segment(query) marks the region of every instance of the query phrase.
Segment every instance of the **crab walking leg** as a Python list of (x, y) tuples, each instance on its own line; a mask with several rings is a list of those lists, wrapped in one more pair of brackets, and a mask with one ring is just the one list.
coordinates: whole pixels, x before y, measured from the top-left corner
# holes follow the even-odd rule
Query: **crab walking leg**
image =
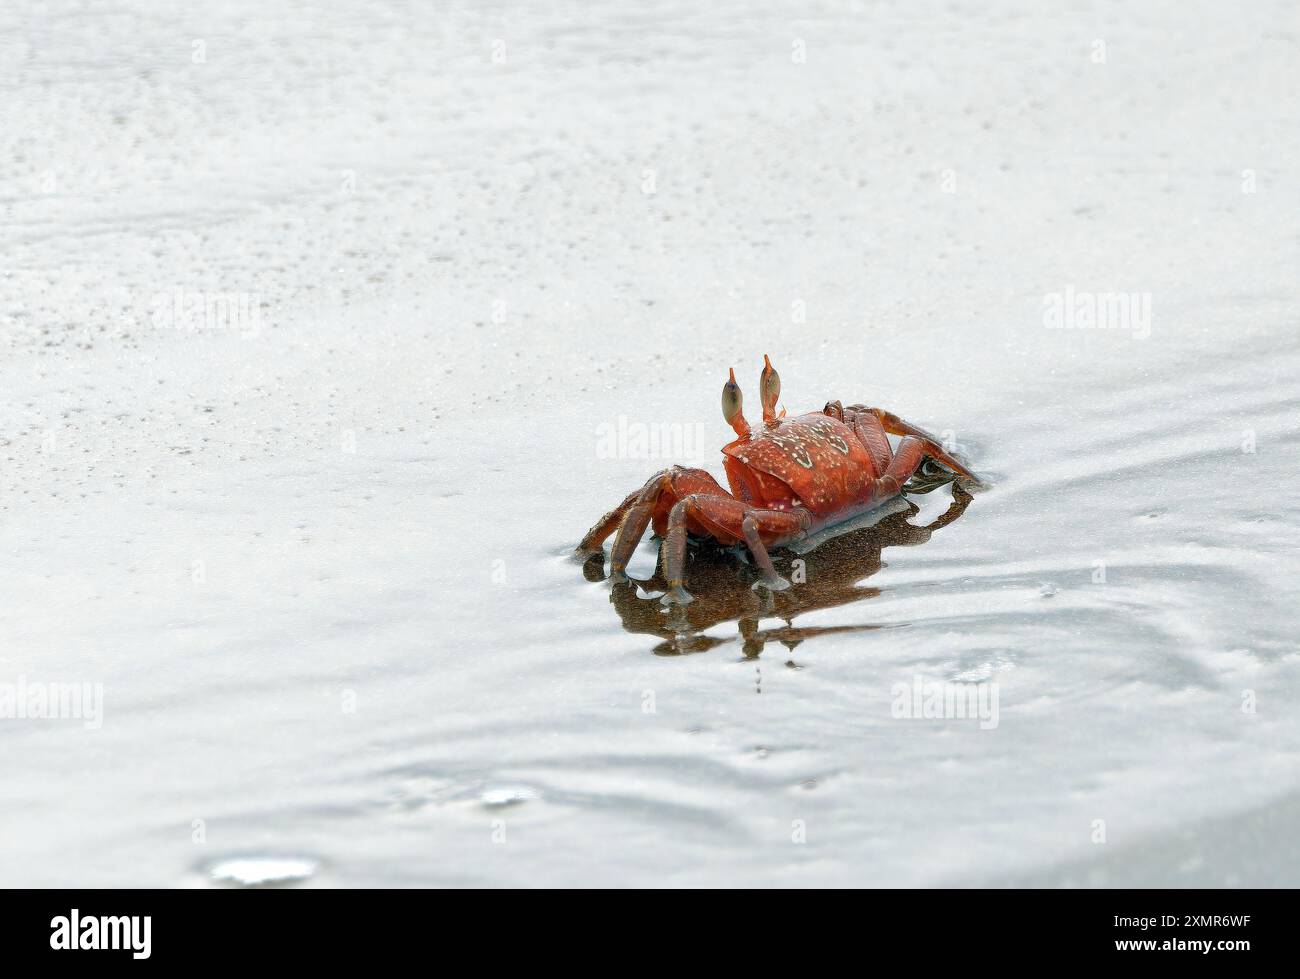
[(891, 434), (902, 436), (911, 436), (922, 441), (925, 448), (924, 455), (929, 456), (956, 473), (967, 478), (978, 482), (979, 478), (962, 463), (943, 449), (933, 435), (887, 411), (879, 408), (862, 408), (876, 416), (885, 430)]
[(577, 547), (578, 552), (596, 552), (601, 550), (604, 542), (621, 524), (627, 512), (633, 505), (640, 494), (639, 490), (628, 495), (618, 507), (604, 515), (588, 532)]
[(893, 457), (893, 452), (884, 428), (875, 414), (867, 411), (850, 411), (851, 425), (855, 434), (871, 456), (877, 472), (882, 474), (886, 472)]
[(748, 548), (762, 573), (761, 583), (773, 591), (781, 591), (790, 587), (790, 582), (780, 576), (776, 571), (760, 535), (759, 526), (754, 513), (748, 513), (742, 522), (742, 527)]
[[(652, 518), (682, 497), (690, 493), (725, 493), (710, 474), (702, 470), (674, 467), (653, 475), (640, 491), (627, 499), (619, 509), (623, 511), (611, 555), (611, 576), (617, 578), (623, 576), (626, 566)], [(592, 530), (603, 527), (603, 522)], [(605, 531), (606, 537), (612, 527)]]
[(895, 496), (902, 492), (902, 487), (920, 466), (926, 456), (930, 454), (929, 443), (917, 437), (909, 435), (901, 440), (890, 463), (884, 474), (876, 480), (876, 498), (881, 499)]
[(662, 600), (664, 604), (684, 605), (693, 599), (684, 586), (686, 543), (688, 527), (704, 531), (722, 542), (744, 540), (762, 574), (761, 584), (773, 590), (789, 588), (789, 582), (776, 573), (763, 539), (778, 540), (794, 536), (809, 527), (811, 515), (802, 509), (792, 511), (759, 509), (728, 496), (693, 494), (677, 501), (669, 515), (668, 528), (661, 550), (664, 572), (669, 587)]

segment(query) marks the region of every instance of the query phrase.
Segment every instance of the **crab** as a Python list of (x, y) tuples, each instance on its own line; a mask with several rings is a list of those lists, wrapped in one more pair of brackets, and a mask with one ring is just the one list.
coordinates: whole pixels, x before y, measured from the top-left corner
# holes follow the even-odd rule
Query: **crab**
[[(730, 493), (706, 470), (675, 466), (657, 473), (595, 524), (577, 547), (580, 554), (602, 554), (604, 541), (617, 530), (610, 556), (610, 575), (616, 581), (625, 581), (628, 561), (649, 525), (661, 541), (660, 554), (667, 590), (660, 600), (666, 605), (685, 605), (693, 600), (685, 585), (687, 535), (714, 539), (724, 546), (745, 543), (761, 576), (752, 587), (783, 591), (791, 584), (775, 571), (769, 552), (856, 517), (903, 493), (904, 486), (928, 458), (973, 487), (981, 485), (978, 477), (927, 432), (882, 409), (831, 401), (822, 410), (791, 417), (777, 411), (781, 379), (766, 354), (759, 382), (763, 427), (752, 430), (743, 413), (741, 391), (732, 368), (722, 391), (722, 415), (737, 437), (721, 449)], [(891, 447), (887, 434), (902, 436), (896, 447)]]

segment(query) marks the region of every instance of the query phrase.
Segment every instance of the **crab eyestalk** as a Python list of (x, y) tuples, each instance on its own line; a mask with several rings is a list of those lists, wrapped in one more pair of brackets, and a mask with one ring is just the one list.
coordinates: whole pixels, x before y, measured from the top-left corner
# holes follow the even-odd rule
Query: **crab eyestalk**
[(750, 437), (750, 428), (743, 414), (743, 399), (741, 390), (735, 379), (733, 367), (729, 374), (729, 379), (723, 387), (721, 402), (724, 419), (733, 429), (739, 438), (744, 439)]
[(769, 356), (764, 354), (764, 366), (760, 378), (760, 396), (764, 421), (768, 426), (776, 424), (777, 418), (775, 409), (780, 393), (780, 382), (779, 375), (770, 363)]

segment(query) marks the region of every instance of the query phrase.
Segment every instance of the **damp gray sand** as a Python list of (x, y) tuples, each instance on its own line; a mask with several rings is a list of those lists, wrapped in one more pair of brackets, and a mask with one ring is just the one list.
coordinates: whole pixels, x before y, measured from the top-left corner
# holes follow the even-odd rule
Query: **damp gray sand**
[[(0, 683), (101, 685), (102, 717), (0, 720), (6, 794), (0, 860), (3, 884), (234, 886), (654, 884), (1291, 883), (1300, 881), (1294, 848), (1273, 851), (1273, 834), (1293, 834), (1300, 781), (1298, 512), (1300, 109), (1288, 5), (1173, 4), (1051, 12), (1026, 2), (985, 7), (749, 4), (739, 12), (669, 3), (496, 9), (376, 3), (297, 8), (227, 0), (187, 27), (136, 1), (50, 20), (48, 4), (10, 3), (0, 13), (0, 191), (6, 271), (0, 277)], [(568, 557), (589, 524), (660, 467), (703, 463), (721, 477), (719, 388), (733, 365), (751, 401), (764, 352), (779, 366), (788, 410), (810, 411), (833, 399), (884, 406), (951, 439), (995, 485), (965, 502), (945, 487), (806, 556), (813, 575), (769, 606), (722, 560), (683, 628)], [(900, 695), (996, 684), (998, 722), (899, 711)], [(675, 431), (686, 458), (609, 432)], [(655, 548), (647, 541), (630, 570), (651, 575)]]

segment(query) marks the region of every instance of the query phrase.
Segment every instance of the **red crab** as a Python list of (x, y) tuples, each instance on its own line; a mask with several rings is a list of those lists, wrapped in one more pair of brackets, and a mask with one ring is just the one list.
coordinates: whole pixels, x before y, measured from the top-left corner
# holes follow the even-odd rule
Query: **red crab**
[[(791, 417), (775, 412), (780, 390), (779, 377), (766, 355), (759, 383), (764, 428), (754, 433), (743, 416), (741, 392), (732, 370), (722, 392), (723, 415), (738, 437), (722, 448), (730, 494), (707, 471), (676, 466), (658, 473), (604, 517), (586, 535), (577, 550), (598, 553), (607, 537), (618, 531), (611, 554), (611, 574), (618, 580), (649, 523), (661, 541), (661, 560), (669, 588), (661, 600), (666, 604), (685, 604), (693, 600), (683, 585), (687, 534), (712, 538), (727, 546), (744, 541), (762, 575), (754, 586), (783, 591), (791, 585), (775, 571), (768, 552), (862, 513), (897, 495), (927, 457), (978, 486), (978, 478), (929, 434), (882, 409), (828, 402), (822, 411)], [(903, 436), (892, 450), (886, 433)]]

